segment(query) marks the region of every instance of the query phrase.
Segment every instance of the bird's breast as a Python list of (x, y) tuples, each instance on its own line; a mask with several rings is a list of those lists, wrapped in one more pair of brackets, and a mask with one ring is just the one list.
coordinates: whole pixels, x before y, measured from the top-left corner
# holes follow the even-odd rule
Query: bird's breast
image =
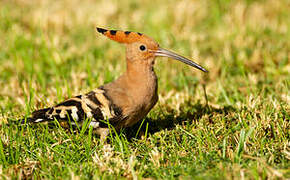
[(157, 94), (158, 89), (157, 85), (157, 81), (151, 83), (150, 86), (143, 85), (143, 88), (142, 86), (138, 87), (136, 87), (136, 91), (138, 91), (139, 92), (134, 92), (134, 96), (132, 96), (132, 105), (128, 112), (128, 117), (124, 125), (126, 127), (132, 126), (134, 124), (141, 120), (147, 115), (157, 102), (158, 100), (158, 92)]
[(113, 99), (115, 104), (122, 109), (124, 119), (119, 122), (118, 127), (127, 127), (131, 126), (139, 121), (145, 117), (158, 101), (158, 96), (157, 91), (158, 87), (157, 78), (154, 72), (153, 68), (150, 69), (142, 70), (137, 71), (137, 70), (132, 71), (132, 69), (124, 74), (114, 82), (106, 86), (108, 93), (113, 97), (110, 99)]

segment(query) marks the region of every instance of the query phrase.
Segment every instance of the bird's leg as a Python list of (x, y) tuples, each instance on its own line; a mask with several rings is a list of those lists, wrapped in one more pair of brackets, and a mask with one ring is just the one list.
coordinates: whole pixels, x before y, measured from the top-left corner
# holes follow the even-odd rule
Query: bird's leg
[(98, 128), (94, 130), (94, 133), (98, 135), (100, 135), (100, 139), (102, 143), (105, 142), (106, 138), (108, 135), (110, 131), (109, 128)]

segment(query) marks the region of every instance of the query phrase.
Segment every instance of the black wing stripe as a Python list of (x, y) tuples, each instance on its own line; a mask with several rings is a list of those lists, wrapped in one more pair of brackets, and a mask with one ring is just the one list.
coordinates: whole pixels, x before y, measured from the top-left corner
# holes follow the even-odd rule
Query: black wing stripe
[(102, 103), (97, 99), (96, 94), (96, 93), (92, 91), (87, 94), (87, 98), (94, 103), (99, 106), (102, 106)]
[(110, 106), (110, 110), (114, 112), (114, 115), (120, 117), (118, 116), (122, 116), (122, 109), (114, 104), (111, 104)]
[(83, 120), (81, 119), (85, 118), (85, 113), (82, 107), (82, 103), (72, 99), (68, 100), (55, 106), (57, 109), (57, 107), (66, 106), (75, 106), (77, 109), (77, 114), (79, 118), (79, 120)]
[(50, 110), (46, 113), (50, 114), (53, 113), (54, 109), (55, 108), (50, 108)]
[(94, 119), (97, 120), (104, 120), (103, 114), (102, 113), (100, 109), (101, 108), (93, 108), (92, 106), (88, 105), (88, 107), (92, 110), (93, 116)]
[(122, 109), (114, 104), (113, 100), (109, 97), (105, 89), (103, 87), (102, 90), (104, 90), (103, 96), (109, 101), (109, 108), (111, 113), (115, 118), (115, 116), (118, 117), (122, 116)]

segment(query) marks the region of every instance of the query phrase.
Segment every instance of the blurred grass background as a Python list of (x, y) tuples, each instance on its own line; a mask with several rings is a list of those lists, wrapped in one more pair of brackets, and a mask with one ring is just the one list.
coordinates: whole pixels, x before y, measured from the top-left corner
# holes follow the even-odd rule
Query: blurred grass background
[[(175, 0), (145, 1), (105, 0), (98, 1), (88, 0), (41, 0), (37, 1), (15, 0), (1, 0), (0, 5), (0, 118), (1, 122), (10, 122), (30, 113), (34, 110), (52, 105), (71, 96), (86, 92), (118, 77), (125, 69), (125, 54), (124, 47), (94, 32), (96, 26), (112, 29), (128, 30), (144, 33), (156, 39), (162, 48), (167, 48), (191, 58), (208, 69), (210, 73), (206, 75), (183, 64), (164, 58), (158, 58), (155, 68), (159, 78), (159, 87), (160, 101), (144, 121), (137, 138), (131, 138), (130, 134), (136, 133), (140, 124), (131, 130), (126, 130), (116, 137), (111, 138), (110, 145), (101, 145), (98, 138), (88, 134), (67, 132), (62, 129), (52, 129), (46, 126), (22, 127), (2, 125), (0, 131), (1, 138), (0, 145), (0, 176), (7, 178), (68, 178), (77, 179), (102, 177), (106, 179), (115, 178), (192, 178), (245, 179), (290, 178), (289, 92), (290, 50), (290, 2), (286, 0), (249, 0), (241, 1), (219, 0)], [(208, 102), (207, 104), (203, 87), (206, 91)]]

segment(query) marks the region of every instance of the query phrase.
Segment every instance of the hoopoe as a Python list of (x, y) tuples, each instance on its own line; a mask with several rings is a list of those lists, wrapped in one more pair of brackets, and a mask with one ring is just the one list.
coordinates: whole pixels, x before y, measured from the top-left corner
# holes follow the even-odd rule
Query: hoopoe
[(204, 68), (192, 61), (171, 51), (163, 49), (151, 38), (143, 34), (129, 31), (109, 30), (96, 27), (97, 31), (110, 39), (123, 44), (126, 46), (126, 51), (127, 69), (119, 78), (112, 82), (104, 85), (86, 94), (79, 95), (66, 100), (63, 102), (51, 107), (34, 111), (31, 117), (24, 119), (22, 123), (37, 123), (57, 120), (61, 126), (68, 127), (68, 124), (82, 126), (85, 119), (91, 119), (89, 126), (93, 127), (95, 133), (100, 135), (103, 140), (109, 132), (108, 121), (117, 131), (122, 128), (131, 126), (145, 117), (158, 101), (158, 96), (157, 91), (158, 87), (157, 82), (157, 77), (154, 71), (154, 61), (157, 56), (162, 56), (172, 58), (205, 72), (208, 72)]

